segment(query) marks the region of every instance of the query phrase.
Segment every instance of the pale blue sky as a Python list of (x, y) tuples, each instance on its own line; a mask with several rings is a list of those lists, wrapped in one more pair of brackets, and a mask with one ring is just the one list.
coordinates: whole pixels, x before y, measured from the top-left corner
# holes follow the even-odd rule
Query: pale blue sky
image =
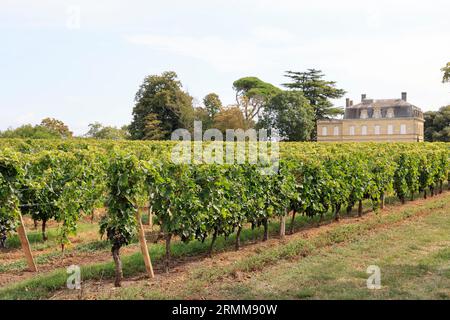
[[(134, 95), (145, 76), (168, 70), (176, 71), (186, 90), (199, 101), (209, 92), (217, 92), (226, 105), (234, 102), (233, 81), (240, 77), (252, 75), (279, 86), (284, 80), (284, 70), (322, 69), (329, 79), (336, 80), (354, 101), (358, 101), (362, 92), (373, 98), (397, 98), (401, 91), (408, 91), (408, 100), (425, 110), (433, 110), (450, 103), (450, 85), (441, 83), (441, 67), (450, 60), (450, 2), (446, 0), (431, 1), (415, 0), (341, 1), (229, 0), (225, 1), (203, 0), (180, 1), (50, 0), (0, 0), (0, 130), (26, 123), (36, 123), (48, 116), (64, 120), (76, 134), (86, 133), (88, 123), (96, 121), (112, 125), (122, 125), (130, 122)], [(76, 28), (76, 11), (80, 9), (80, 28)], [(335, 101), (336, 105), (344, 105), (344, 99)]]

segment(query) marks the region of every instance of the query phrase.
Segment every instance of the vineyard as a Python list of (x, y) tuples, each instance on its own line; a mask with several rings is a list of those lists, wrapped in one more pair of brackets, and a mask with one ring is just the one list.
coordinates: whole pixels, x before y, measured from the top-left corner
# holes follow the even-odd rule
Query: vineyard
[[(450, 173), (449, 159), (450, 149), (446, 143), (409, 144), (405, 143), (361, 143), (357, 144), (281, 143), (279, 170), (274, 174), (263, 174), (257, 164), (247, 163), (218, 165), (205, 163), (175, 164), (169, 159), (174, 142), (107, 142), (76, 139), (64, 141), (24, 140), (5, 140), (0, 140), (0, 227), (3, 246), (8, 237), (17, 233), (30, 271), (38, 271), (23, 223), (24, 216), (41, 223), (43, 241), (47, 238), (46, 224), (54, 220), (58, 226), (56, 239), (63, 253), (76, 234), (80, 219), (92, 217), (97, 209), (105, 208), (97, 231), (109, 241), (115, 268), (115, 285), (120, 287), (123, 275), (120, 251), (138, 237), (148, 276), (154, 276), (142, 222), (143, 214), (157, 230), (159, 239), (165, 242), (165, 271), (171, 269), (171, 253), (173, 242), (210, 241), (209, 256), (213, 254), (215, 242), (220, 237), (235, 237), (235, 249), (239, 251), (241, 234), (245, 228), (263, 228), (263, 242), (269, 238), (269, 221), (279, 221), (279, 235), (282, 239), (286, 233), (286, 220), (302, 215), (310, 219), (323, 217), (331, 213), (336, 220), (356, 207), (362, 216), (362, 201), (368, 201), (374, 211), (383, 210), (386, 197), (395, 195), (402, 203), (420, 196), (426, 198), (442, 192)], [(295, 233), (294, 224), (290, 223), (289, 233)]]

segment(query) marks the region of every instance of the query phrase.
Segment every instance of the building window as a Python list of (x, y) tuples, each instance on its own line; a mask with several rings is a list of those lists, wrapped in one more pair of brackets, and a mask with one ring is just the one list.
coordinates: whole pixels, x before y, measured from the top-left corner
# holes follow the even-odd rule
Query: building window
[(340, 127), (336, 126), (334, 128), (334, 136), (338, 136), (339, 134), (339, 128)]
[(327, 136), (327, 127), (322, 127), (322, 136)]
[(380, 126), (378, 125), (377, 124), (374, 128), (375, 135), (380, 135)]
[(381, 111), (381, 109), (379, 108), (374, 108), (373, 117), (374, 118), (382, 118)]
[(362, 109), (364, 110), (361, 110), (360, 118), (363, 119), (367, 119), (368, 117), (368, 110), (366, 109)]
[(365, 126), (362, 126), (361, 130), (361, 134), (363, 135), (367, 135), (367, 126), (363, 125)]
[(395, 117), (394, 110), (393, 108), (389, 108), (387, 111), (386, 117), (389, 118), (393, 118)]
[(400, 129), (400, 134), (406, 134), (406, 125), (405, 124), (401, 124)]
[(391, 135), (393, 134), (393, 125), (388, 125), (388, 134)]
[(350, 128), (350, 135), (355, 135), (355, 128), (356, 127), (352, 126)]

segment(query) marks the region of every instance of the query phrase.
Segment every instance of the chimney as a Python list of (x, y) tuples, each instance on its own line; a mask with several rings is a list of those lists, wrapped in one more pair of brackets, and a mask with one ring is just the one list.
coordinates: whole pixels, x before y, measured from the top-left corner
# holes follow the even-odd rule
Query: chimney
[(350, 99), (348, 98), (346, 98), (346, 107), (349, 107), (350, 105)]
[(353, 106), (353, 100), (350, 100), (350, 106)]
[(366, 94), (362, 94), (361, 97), (361, 102), (363, 102), (366, 98)]
[(407, 101), (407, 92), (402, 92), (401, 94), (401, 98), (403, 101)]

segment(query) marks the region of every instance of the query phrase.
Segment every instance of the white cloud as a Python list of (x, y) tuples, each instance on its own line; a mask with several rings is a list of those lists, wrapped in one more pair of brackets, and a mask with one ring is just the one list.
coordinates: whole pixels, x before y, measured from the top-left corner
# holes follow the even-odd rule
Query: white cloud
[(171, 53), (202, 60), (209, 64), (213, 67), (222, 72), (228, 72), (236, 70), (249, 69), (258, 65), (258, 57), (254, 55), (258, 52), (258, 48), (254, 43), (243, 41), (230, 41), (216, 36), (198, 37), (198, 38), (187, 36), (170, 36), (146, 34), (127, 36), (126, 39), (129, 43), (148, 46), (154, 49), (161, 50)]

